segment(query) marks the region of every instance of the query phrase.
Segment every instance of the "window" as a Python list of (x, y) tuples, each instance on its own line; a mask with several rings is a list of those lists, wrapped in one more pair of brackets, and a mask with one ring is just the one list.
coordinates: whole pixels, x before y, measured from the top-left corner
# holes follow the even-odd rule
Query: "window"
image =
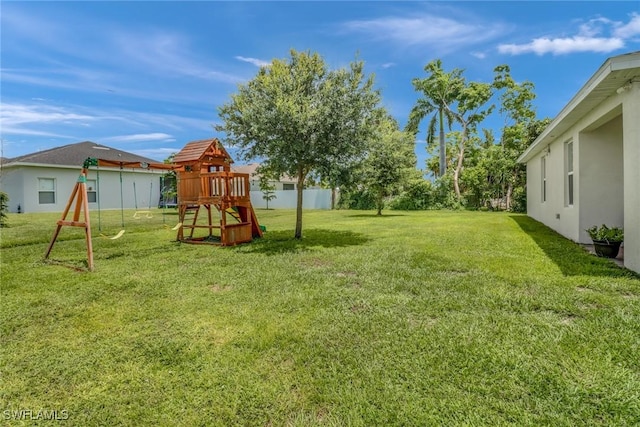
[(573, 206), (574, 200), (574, 176), (573, 153), (573, 142), (569, 140), (566, 144), (566, 174), (567, 178), (566, 183), (566, 191), (565, 204), (568, 206)]
[(97, 201), (97, 184), (96, 180), (87, 180), (86, 182), (87, 194), (87, 201), (90, 203), (96, 203)]
[(38, 188), (39, 204), (55, 204), (55, 178), (38, 178)]
[(283, 183), (283, 190), (295, 190), (295, 184), (291, 184)]
[(541, 159), (541, 192), (542, 202), (546, 202), (547, 196), (547, 189), (546, 168), (546, 157), (543, 156)]

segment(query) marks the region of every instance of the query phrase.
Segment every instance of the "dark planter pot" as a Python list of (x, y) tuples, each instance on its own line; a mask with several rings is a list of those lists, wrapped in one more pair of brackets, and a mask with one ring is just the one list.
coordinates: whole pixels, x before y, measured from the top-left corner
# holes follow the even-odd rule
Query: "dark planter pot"
[(619, 252), (620, 247), (622, 242), (613, 242), (601, 241), (593, 240), (596, 255), (600, 257), (612, 258), (616, 258)]

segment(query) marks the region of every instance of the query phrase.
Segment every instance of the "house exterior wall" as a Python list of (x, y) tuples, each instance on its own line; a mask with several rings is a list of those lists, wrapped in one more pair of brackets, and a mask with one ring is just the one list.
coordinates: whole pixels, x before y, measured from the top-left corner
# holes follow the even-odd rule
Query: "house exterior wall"
[[(533, 218), (552, 228), (569, 239), (577, 240), (578, 236), (579, 192), (580, 184), (579, 179), (574, 179), (574, 205), (565, 205), (565, 145), (567, 141), (573, 141), (574, 165), (574, 176), (579, 176), (579, 167), (577, 160), (579, 156), (579, 146), (573, 132), (566, 132), (553, 141), (548, 148), (527, 163), (527, 214)], [(542, 168), (541, 164), (543, 156), (546, 161), (546, 200), (542, 201)]]
[[(627, 90), (609, 97), (579, 120), (570, 129), (554, 138), (548, 150), (544, 149), (527, 162), (527, 201), (528, 215), (550, 227), (569, 239), (582, 243), (592, 243), (585, 230), (593, 225), (623, 226), (625, 231), (624, 252), (624, 263), (627, 268), (640, 272), (640, 82), (635, 82)], [(565, 143), (569, 140), (573, 141), (574, 167), (574, 206), (567, 206), (565, 202), (566, 182)], [(547, 160), (547, 201), (542, 203), (541, 186), (541, 159), (544, 155)]]
[[(3, 169), (3, 189), (10, 197), (10, 212), (17, 212), (17, 207), (19, 203), (23, 212), (63, 212), (80, 173), (80, 168), (15, 165)], [(160, 195), (160, 177), (163, 171), (131, 170), (124, 170), (122, 174), (122, 201), (125, 209), (134, 209), (137, 203), (139, 210), (147, 209), (150, 205), (157, 208)], [(87, 178), (96, 182), (99, 192), (100, 209), (120, 209), (121, 205), (120, 176), (119, 169), (90, 169)], [(55, 203), (40, 204), (39, 199), (39, 178), (54, 179), (55, 185)], [(88, 204), (90, 210), (98, 209), (98, 202)], [(134, 181), (136, 191), (134, 192)]]
[(579, 164), (580, 168), (579, 179), (581, 188), (579, 214), (579, 235), (578, 242), (590, 244), (591, 240), (586, 231), (590, 226), (605, 224), (609, 226), (615, 226), (622, 227), (624, 222), (624, 182), (622, 124), (622, 115), (618, 116), (593, 130), (581, 132), (579, 136), (580, 148)]
[(13, 213), (18, 212), (18, 206), (23, 213), (24, 201), (24, 179), (22, 170), (13, 168), (2, 168), (2, 179), (0, 182), (0, 191), (4, 192), (9, 196), (8, 211)]
[[(295, 190), (296, 183), (291, 182), (273, 181), (269, 181), (269, 184), (273, 186), (276, 191), (286, 191)], [(258, 179), (252, 178), (250, 181), (250, 191), (261, 191), (260, 182)], [(288, 190), (284, 189), (285, 184), (289, 186), (293, 185), (293, 188)]]
[(624, 250), (626, 267), (640, 273), (640, 82), (635, 82), (630, 89), (623, 94), (623, 130), (624, 148), (623, 152), (624, 162), (624, 179), (625, 183), (624, 190), (624, 229), (625, 235)]
[[(528, 215), (550, 227), (569, 239), (583, 243), (591, 243), (585, 228), (604, 223), (611, 225), (622, 225), (623, 219), (624, 178), (622, 159), (623, 152), (621, 118), (614, 114), (620, 107), (622, 101), (619, 96), (613, 96), (580, 120), (572, 128), (556, 137), (546, 150), (527, 163), (527, 199)], [(567, 181), (566, 144), (569, 140), (573, 142), (574, 196), (573, 205), (567, 205)], [(546, 155), (547, 173), (547, 201), (542, 203), (541, 188), (541, 172), (540, 159)], [(604, 123), (600, 123), (604, 117), (613, 117)]]

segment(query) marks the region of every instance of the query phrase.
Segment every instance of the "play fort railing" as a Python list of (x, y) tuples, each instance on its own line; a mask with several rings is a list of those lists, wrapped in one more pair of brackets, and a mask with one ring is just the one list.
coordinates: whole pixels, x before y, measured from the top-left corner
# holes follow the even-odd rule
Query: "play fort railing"
[(180, 202), (184, 204), (193, 203), (223, 203), (233, 205), (250, 200), (250, 182), (248, 174), (244, 174), (229, 172), (212, 172), (208, 173), (193, 174), (195, 176), (182, 176), (179, 181), (179, 189), (178, 193), (182, 196)]

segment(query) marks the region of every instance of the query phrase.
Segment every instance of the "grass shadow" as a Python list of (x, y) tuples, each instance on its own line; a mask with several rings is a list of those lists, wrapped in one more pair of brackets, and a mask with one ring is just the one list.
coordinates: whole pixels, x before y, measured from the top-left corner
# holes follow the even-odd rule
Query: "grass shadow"
[(266, 232), (262, 238), (254, 240), (249, 244), (236, 247), (239, 252), (248, 253), (260, 253), (270, 255), (275, 255), (287, 253), (292, 253), (310, 250), (319, 247), (329, 248), (361, 245), (371, 240), (362, 234), (349, 231), (342, 231), (322, 229), (309, 229), (303, 231), (303, 235), (302, 239), (294, 239), (294, 230), (272, 231)]
[(640, 276), (632, 271), (618, 266), (613, 261), (597, 257), (589, 253), (578, 244), (566, 238), (540, 222), (523, 215), (511, 215), (510, 217), (525, 233), (529, 235), (544, 252), (560, 269), (564, 276), (575, 276), (580, 275), (614, 277), (623, 277), (640, 278)]

